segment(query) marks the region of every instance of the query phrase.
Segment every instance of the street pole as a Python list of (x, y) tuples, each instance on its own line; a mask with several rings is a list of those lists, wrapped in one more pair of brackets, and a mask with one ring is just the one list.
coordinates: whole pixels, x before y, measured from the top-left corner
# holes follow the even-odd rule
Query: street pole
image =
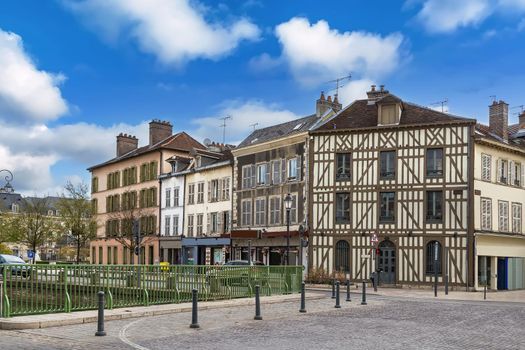
[(289, 265), (290, 246), (290, 209), (286, 208), (287, 214), (287, 246), (286, 261), (286, 265)]
[(438, 242), (436, 241), (434, 245), (434, 296), (437, 297), (437, 293), (438, 273)]
[(445, 254), (444, 253), (445, 261), (445, 295), (448, 295), (448, 291), (449, 285), (448, 287), (449, 282), (448, 261), (448, 252), (449, 254), (448, 248), (444, 248)]
[(251, 240), (248, 240), (248, 258), (249, 266), (251, 266), (252, 259), (251, 256)]

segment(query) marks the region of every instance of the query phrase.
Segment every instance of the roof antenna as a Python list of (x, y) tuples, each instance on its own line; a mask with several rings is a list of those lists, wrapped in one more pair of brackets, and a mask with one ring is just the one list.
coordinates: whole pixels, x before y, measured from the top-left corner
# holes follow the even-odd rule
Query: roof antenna
[(497, 96), (495, 95), (490, 95), (489, 97), (491, 98), (493, 103), (497, 102), (496, 101)]
[(518, 109), (519, 107), (520, 111), (518, 112), (511, 113), (514, 115), (520, 115), (524, 113), (525, 109), (525, 105), (519, 105), (517, 106), (512, 107), (510, 108), (511, 110)]
[[(335, 91), (334, 99), (337, 98), (338, 98), (339, 90), (340, 88), (344, 86), (345, 85), (340, 83), (343, 81), (352, 79), (351, 78), (351, 74), (347, 74), (349, 75), (342, 77), (326, 82), (327, 83), (334, 83), (336, 84)], [(332, 91), (334, 90), (329, 90)]]
[(253, 123), (255, 124), (251, 124), (248, 126), (253, 127), (253, 131), (255, 131), (257, 126), (260, 124), (258, 123)]
[(233, 118), (229, 115), (226, 116), (221, 118), (218, 118), (224, 122), (219, 126), (223, 128), (223, 144), (225, 144), (225, 138), (226, 124), (226, 120), (232, 119)]
[[(448, 106), (448, 102), (449, 102), (448, 98), (446, 98), (440, 101), (434, 102), (436, 103), (431, 103), (430, 106), (437, 106), (441, 105), (441, 112), (444, 113), (445, 111), (445, 106), (449, 107)], [(447, 111), (448, 113), (448, 109), (447, 107)]]

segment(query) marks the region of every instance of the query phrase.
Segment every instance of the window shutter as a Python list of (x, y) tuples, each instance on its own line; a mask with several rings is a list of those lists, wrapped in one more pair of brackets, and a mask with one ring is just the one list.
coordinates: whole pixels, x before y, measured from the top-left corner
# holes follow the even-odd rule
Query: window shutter
[(211, 233), (211, 214), (209, 213), (206, 214), (207, 218), (207, 222), (206, 231), (205, 233), (207, 234)]
[(515, 170), (514, 161), (509, 161), (509, 165), (508, 174), (509, 183), (510, 185), (514, 185), (515, 184), (516, 174)]
[(217, 232), (219, 233), (223, 233), (223, 222), (222, 218), (224, 214), (223, 212), (218, 212), (217, 215)]
[(217, 194), (218, 192), (218, 196), (217, 200), (220, 201), (226, 200), (225, 199), (223, 195), (223, 190), (224, 186), (223, 181), (224, 183), (225, 179), (218, 179), (217, 182), (218, 187)]
[(212, 200), (212, 181), (207, 181), (207, 185), (208, 191), (207, 190), (208, 195), (207, 202), (211, 202)]
[(285, 183), (287, 178), (286, 176), (287, 172), (286, 159), (282, 159), (281, 162), (281, 177), (280, 181), (281, 183)]
[(520, 182), (521, 180), (521, 186), (524, 187), (525, 187), (525, 164), (521, 166), (521, 177)]
[(499, 159), (497, 161), (497, 177), (496, 182), (501, 182), (501, 178), (503, 174), (502, 167), (502, 161), (503, 160)]
[(297, 181), (300, 181), (302, 176), (301, 172), (302, 166), (302, 158), (299, 154), (296, 158), (296, 164), (297, 168), (296, 172), (297, 174), (297, 178), (296, 176)]
[(271, 163), (266, 163), (266, 167), (265, 182), (266, 185), (270, 185), (270, 175), (271, 167)]
[(120, 187), (120, 181), (121, 173), (122, 172), (118, 171), (116, 173), (116, 187)]
[(256, 185), (256, 168), (255, 164), (252, 164), (251, 167), (251, 186), (249, 187), (255, 187)]

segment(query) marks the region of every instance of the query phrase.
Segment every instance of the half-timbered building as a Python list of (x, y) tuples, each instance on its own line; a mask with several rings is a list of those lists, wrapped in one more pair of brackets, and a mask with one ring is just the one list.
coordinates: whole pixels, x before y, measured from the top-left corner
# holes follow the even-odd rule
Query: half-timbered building
[(328, 272), (340, 271), (348, 275), (354, 281), (369, 279), (373, 271), (378, 271), (380, 282), (403, 285), (432, 283), (436, 267), (440, 284), (447, 271), (451, 285), (472, 284), (473, 268), (468, 256), (472, 253), (472, 234), (468, 202), (472, 188), (472, 179), (469, 170), (472, 166), (472, 137), (475, 121), (432, 110), (400, 99), (381, 87), (378, 91), (373, 85), (367, 99), (355, 101), (336, 115), (310, 132), (310, 244), (309, 248), (310, 266), (323, 269)]

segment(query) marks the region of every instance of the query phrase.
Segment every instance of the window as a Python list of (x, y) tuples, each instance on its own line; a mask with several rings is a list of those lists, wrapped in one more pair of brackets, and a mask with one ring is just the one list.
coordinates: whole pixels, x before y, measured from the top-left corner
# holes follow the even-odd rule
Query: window
[(348, 193), (337, 193), (336, 196), (336, 223), (349, 223), (350, 221), (350, 194)]
[(380, 195), (381, 204), (380, 205), (380, 221), (387, 222), (394, 221), (395, 219), (394, 212), (395, 196), (395, 192), (381, 192)]
[(508, 232), (509, 230), (509, 205), (507, 201), (500, 201), (498, 202), (499, 212), (499, 231), (504, 232)]
[(120, 209), (120, 195), (112, 195), (114, 196), (110, 196), (106, 197), (106, 211), (107, 213), (119, 211)]
[(269, 201), (270, 205), (270, 220), (269, 224), (272, 225), (280, 224), (281, 222), (281, 203), (282, 199), (279, 197), (271, 197)]
[(281, 160), (274, 160), (271, 162), (272, 170), (272, 183), (275, 184), (279, 184), (282, 182), (281, 173), (282, 172), (281, 167)]
[(116, 172), (114, 172), (107, 174), (107, 189), (114, 189), (120, 187), (120, 172), (118, 171)]
[(219, 232), (219, 217), (217, 212), (215, 212), (210, 214), (210, 233), (215, 233)]
[(252, 204), (251, 199), (247, 199), (249, 200), (243, 200), (241, 203), (241, 225), (243, 226), (247, 226), (251, 225), (251, 220), (252, 210), (251, 206)]
[(481, 198), (481, 229), (486, 230), (492, 230), (492, 203), (491, 199), (485, 198)]
[(140, 182), (155, 180), (157, 176), (158, 168), (158, 162), (156, 161), (151, 161), (153, 162), (145, 163), (141, 164), (140, 171)]
[(165, 191), (165, 207), (167, 208), (171, 207), (171, 189), (169, 188), (168, 187)]
[(137, 180), (137, 169), (134, 165), (134, 167), (127, 168), (123, 170), (122, 181), (123, 186), (128, 186), (134, 184), (136, 184)]
[(91, 192), (93, 193), (98, 192), (98, 177), (93, 177), (92, 179), (92, 183)]
[[(20, 208), (19, 204), (14, 203), (12, 204), (12, 208), (11, 208), (13, 213), (18, 213), (20, 212)], [(96, 199), (93, 200), (96, 201)]]
[(391, 179), (395, 178), (395, 172), (396, 166), (395, 162), (396, 152), (394, 151), (383, 151), (385, 152), (380, 152), (380, 178), (385, 179)]
[(297, 194), (291, 194), (292, 201), (292, 205), (290, 211), (290, 223), (297, 223), (298, 218), (297, 215)]
[(512, 232), (515, 233), (521, 233), (522, 231), (522, 205), (519, 203), (512, 203)]
[(220, 195), (219, 188), (219, 180), (217, 179), (213, 180), (212, 179), (209, 183), (209, 196), (208, 201), (211, 202), (215, 202), (219, 200), (219, 193)]
[(443, 191), (427, 191), (427, 221), (438, 222), (442, 221), (442, 203)]
[(107, 249), (107, 264), (112, 264), (112, 247), (108, 246)]
[(510, 185), (517, 186), (519, 187), (521, 183), (521, 164), (510, 160), (509, 165), (510, 172), (509, 177), (510, 181), (509, 182)]
[(188, 230), (188, 235), (189, 237), (193, 237), (194, 231), (194, 215), (188, 215), (187, 219), (188, 223), (188, 227), (187, 232)]
[(120, 224), (118, 219), (114, 220), (107, 220), (106, 223), (106, 237), (114, 237), (118, 235), (119, 234)]
[(148, 260), (150, 265), (153, 265), (154, 261), (154, 247), (153, 245), (149, 245), (148, 254)]
[(131, 209), (136, 208), (137, 202), (137, 194), (136, 190), (131, 192), (124, 192), (122, 195), (122, 210), (127, 210)]
[(507, 184), (508, 170), (508, 162), (507, 160), (499, 159), (498, 162), (498, 174), (497, 181), (504, 184)]
[(253, 165), (247, 165), (242, 167), (242, 187), (243, 189), (250, 188), (254, 187), (255, 183), (255, 166)]
[(139, 221), (140, 227), (141, 232), (145, 234), (145, 235), (149, 235), (156, 234), (156, 222), (157, 224), (156, 216), (152, 215), (148, 215), (150, 216), (145, 216), (141, 217)]
[(192, 205), (193, 204), (195, 203), (195, 184), (189, 184), (188, 187), (188, 204)]
[(341, 181), (346, 181), (351, 179), (351, 154), (347, 153), (340, 153), (336, 155), (336, 162), (337, 160), (336, 168), (337, 166), (336, 173), (336, 180)]
[(179, 199), (180, 189), (179, 187), (175, 187), (173, 190), (173, 206), (178, 207), (179, 205)]
[(347, 241), (341, 240), (336, 243), (335, 256), (335, 270), (341, 272), (350, 272), (350, 266), (349, 262), (350, 260), (349, 245)]
[(202, 235), (203, 233), (203, 219), (204, 215), (202, 214), (197, 214), (197, 219), (196, 232), (198, 236)]
[(435, 274), (436, 270), (435, 268), (437, 263), (437, 271), (438, 275), (441, 275), (442, 255), (442, 251), (440, 243), (436, 241), (432, 241), (427, 243), (426, 250), (427, 253), (426, 258), (426, 274)]
[(482, 168), (481, 178), (485, 181), (491, 181), (491, 168), (492, 158), (491, 156), (486, 154), (482, 154), (481, 156)]
[(266, 225), (266, 199), (264, 198), (256, 198), (255, 201), (255, 225)]
[(230, 231), (230, 213), (229, 211), (225, 211), (224, 213), (223, 211), (223, 233), (226, 233)]
[(295, 158), (288, 159), (287, 168), (288, 180), (299, 180), (300, 170), (300, 161), (299, 163), (297, 157), (293, 157)]
[(103, 264), (103, 248), (101, 245), (98, 250), (98, 262), (99, 264)]
[(172, 218), (173, 226), (173, 235), (179, 235), (179, 217), (178, 215), (174, 215)]
[(170, 226), (171, 222), (171, 218), (170, 216), (166, 216), (165, 219), (165, 230), (164, 234), (167, 236), (171, 235), (171, 228)]
[(257, 167), (257, 185), (265, 185), (269, 184), (270, 180), (270, 174), (267, 162), (262, 164), (258, 164)]
[[(98, 212), (98, 200), (95, 198), (94, 197), (91, 201), (91, 210), (93, 215), (96, 215)], [(13, 204), (14, 207), (17, 204)]]
[(128, 247), (124, 246), (123, 249), (123, 263), (124, 265), (128, 264), (128, 261), (129, 251)]
[(197, 203), (204, 203), (204, 182), (200, 182), (196, 185), (198, 185), (197, 199)]
[(92, 247), (91, 258), (91, 262), (92, 264), (96, 264), (96, 247), (94, 246)]
[(433, 149), (427, 149), (426, 168), (426, 175), (429, 177), (441, 177), (443, 174), (443, 149), (439, 148)]
[(222, 196), (221, 197), (223, 201), (226, 201), (230, 199), (230, 178), (228, 177), (222, 179), (222, 186), (221, 188), (222, 192)]
[(115, 265), (118, 264), (118, 249), (115, 245), (115, 247), (113, 247), (113, 262)]
[(379, 124), (382, 125), (386, 125), (397, 124), (398, 122), (397, 109), (399, 108), (394, 104), (390, 104), (386, 105), (381, 105), (380, 108), (380, 117)]

